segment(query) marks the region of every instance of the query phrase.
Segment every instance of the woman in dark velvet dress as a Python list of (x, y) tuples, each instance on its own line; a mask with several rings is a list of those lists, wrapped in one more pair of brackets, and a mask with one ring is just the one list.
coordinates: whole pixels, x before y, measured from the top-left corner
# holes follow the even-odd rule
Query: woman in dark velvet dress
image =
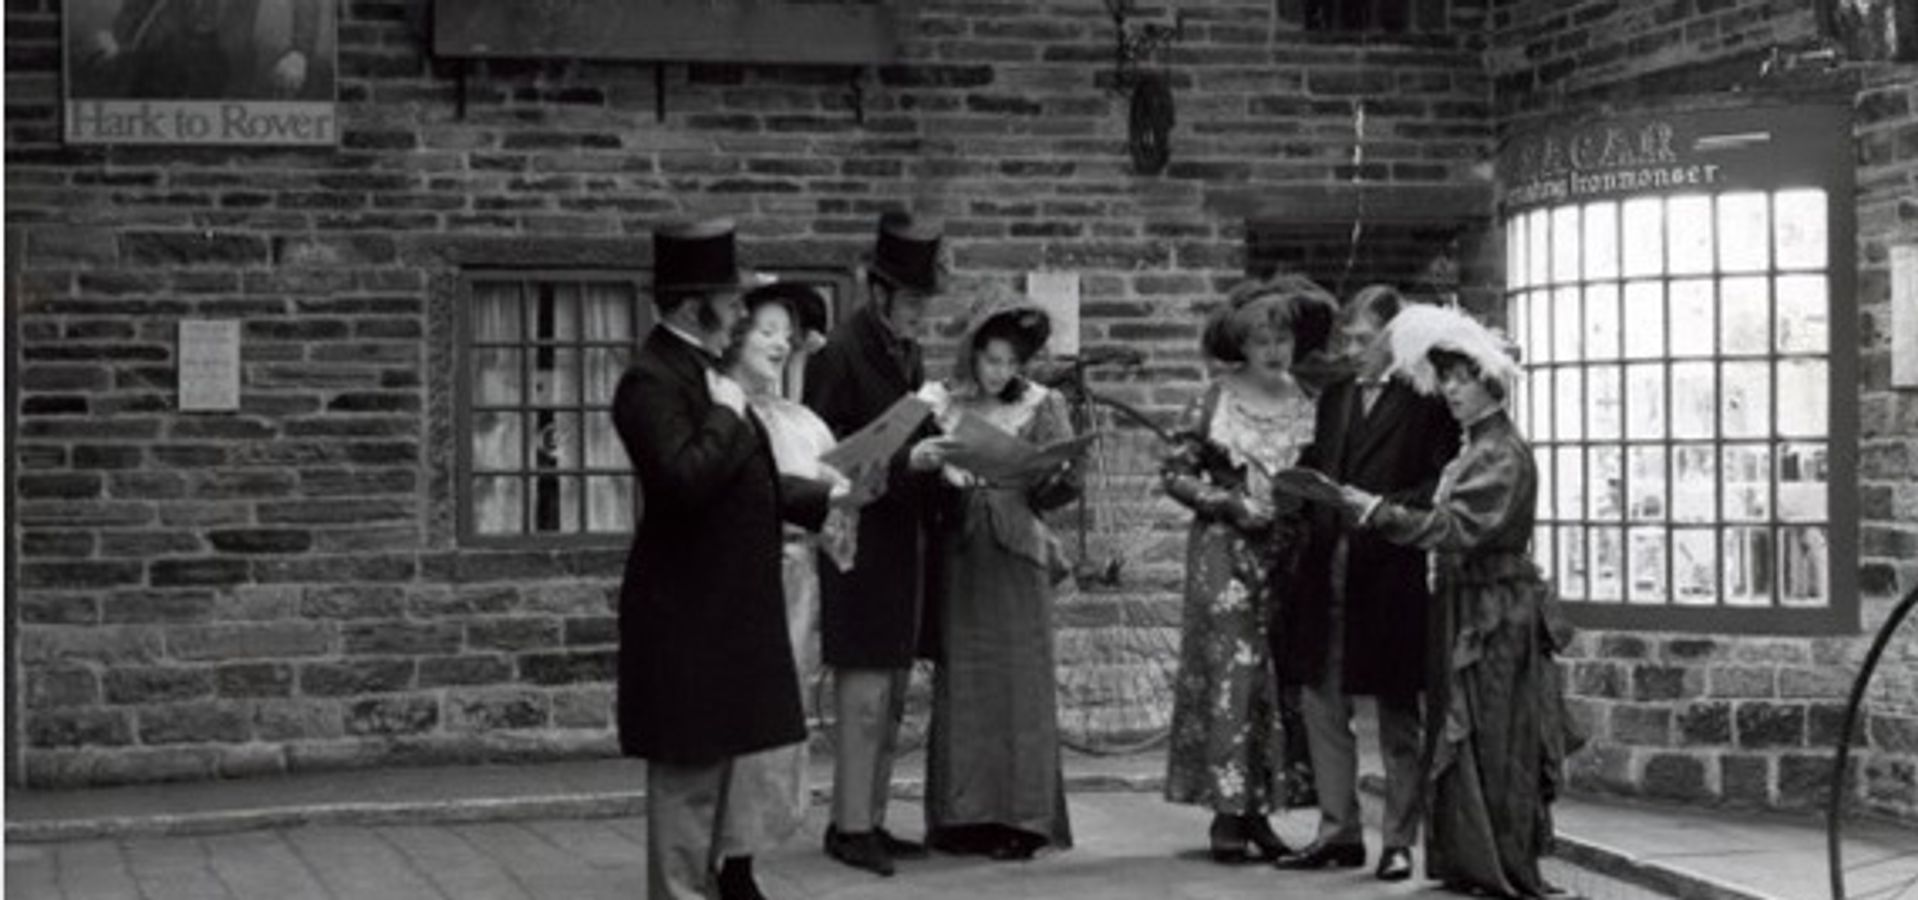
[(1496, 335), (1454, 310), (1427, 307), (1404, 310), (1391, 328), (1394, 368), (1424, 393), (1440, 392), (1464, 432), (1464, 446), (1444, 470), (1431, 510), (1410, 509), (1353, 488), (1341, 487), (1343, 505), (1359, 524), (1389, 541), (1432, 551), (1441, 652), (1435, 656), (1431, 728), (1437, 729), (1428, 777), (1427, 875), (1452, 888), (1507, 898), (1539, 898), (1549, 894), (1538, 864), (1553, 834), (1548, 808), (1558, 786), (1563, 753), (1560, 688), (1552, 654), (1569, 637), (1558, 619), (1553, 595), (1529, 555), (1538, 483), (1531, 450), (1502, 407), (1517, 369)]

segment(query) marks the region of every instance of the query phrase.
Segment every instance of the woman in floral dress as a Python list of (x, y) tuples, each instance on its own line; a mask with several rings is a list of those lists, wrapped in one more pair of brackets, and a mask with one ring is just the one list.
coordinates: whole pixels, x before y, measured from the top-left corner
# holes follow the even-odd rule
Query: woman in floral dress
[(1207, 323), (1201, 349), (1225, 369), (1186, 413), (1180, 444), (1164, 463), (1162, 477), (1166, 493), (1195, 513), (1188, 540), (1179, 671), (1176, 681), (1165, 796), (1171, 802), (1203, 806), (1213, 810), (1208, 842), (1213, 859), (1227, 863), (1277, 857), (1287, 849), (1272, 830), (1267, 815), (1283, 804), (1286, 762), (1280, 718), (1280, 696), (1271, 654), (1273, 568), (1281, 565), (1290, 542), (1272, 501), (1268, 475), (1290, 465), (1312, 436), (1314, 401), (1293, 375), (1294, 362), (1324, 349), (1336, 310), (1335, 300), (1315, 284), (1296, 275), (1239, 285)]

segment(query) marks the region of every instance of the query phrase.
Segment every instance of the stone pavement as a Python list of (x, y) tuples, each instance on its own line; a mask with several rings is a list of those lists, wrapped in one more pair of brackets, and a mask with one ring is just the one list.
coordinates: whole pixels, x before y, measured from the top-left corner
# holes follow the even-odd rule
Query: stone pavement
[[(633, 760), (606, 759), (533, 765), (361, 770), (228, 782), (6, 793), (8, 896), (87, 900), (112, 897), (556, 897), (636, 896), (643, 856), (643, 766)], [(913, 876), (874, 883), (823, 859), (817, 851), (819, 825), (763, 866), (783, 897), (950, 896), (1358, 897), (1420, 895), (1419, 888), (1389, 889), (1359, 875), (1289, 876), (1263, 869), (1224, 870), (1192, 857), (1203, 842), (1204, 814), (1157, 800), (1164, 760), (1156, 755), (1096, 759), (1074, 755), (1066, 762), (1080, 848), (1023, 866), (995, 866), (969, 860), (939, 859), (915, 868)], [(1554, 880), (1596, 900), (1673, 896), (1714, 900), (1809, 900), (1826, 896), (1822, 829), (1806, 820), (1573, 801), (1557, 807), (1562, 859), (1550, 862)], [(1888, 829), (1853, 841), (1847, 857), (1873, 863), (1855, 870), (1853, 889), (1918, 884), (1918, 830)], [(895, 821), (903, 833), (917, 832), (920, 760), (902, 761)], [(1276, 824), (1287, 838), (1302, 844), (1311, 834), (1314, 811), (1286, 813)], [(829, 778), (822, 766), (813, 773), (817, 796)]]
[[(422, 824), (290, 826), (219, 834), (104, 838), (9, 846), (5, 896), (22, 900), (387, 900), (615, 900), (643, 897), (644, 822), (638, 817), (613, 817)], [(1420, 883), (1384, 886), (1364, 872), (1282, 873), (1265, 866), (1221, 867), (1202, 859), (1206, 816), (1201, 811), (1165, 804), (1149, 793), (1115, 791), (1076, 794), (1071, 805), (1079, 847), (1022, 864), (942, 856), (905, 866), (895, 879), (879, 879), (829, 861), (818, 850), (825, 808), (816, 806), (805, 833), (785, 849), (762, 859), (758, 867), (768, 894), (786, 900), (1057, 898), (1205, 898), (1209, 900), (1309, 898), (1316, 900), (1448, 896)], [(1554, 875), (1595, 900), (1640, 900), (1666, 896), (1554, 865)], [(1278, 828), (1293, 840), (1309, 836), (1313, 817), (1302, 811), (1282, 817)], [(891, 812), (900, 833), (917, 833), (917, 805), (898, 801)]]

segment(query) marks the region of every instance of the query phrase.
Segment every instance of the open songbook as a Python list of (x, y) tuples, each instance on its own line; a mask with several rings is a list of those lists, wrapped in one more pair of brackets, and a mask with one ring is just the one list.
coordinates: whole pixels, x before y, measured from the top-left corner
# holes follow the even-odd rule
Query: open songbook
[(1004, 484), (1032, 481), (1054, 472), (1068, 462), (1081, 456), (1098, 437), (1097, 433), (1082, 434), (1043, 445), (1032, 444), (971, 413), (961, 413), (949, 434), (948, 463), (988, 482)]
[(920, 425), (932, 412), (932, 407), (924, 401), (907, 395), (896, 402), (877, 418), (821, 454), (822, 462), (849, 476), (860, 470), (876, 465), (884, 467), (915, 433)]
[(1343, 501), (1339, 484), (1318, 471), (1299, 467), (1291, 467), (1275, 473), (1271, 478), (1272, 487), (1277, 492), (1309, 501), (1327, 505), (1337, 506)]

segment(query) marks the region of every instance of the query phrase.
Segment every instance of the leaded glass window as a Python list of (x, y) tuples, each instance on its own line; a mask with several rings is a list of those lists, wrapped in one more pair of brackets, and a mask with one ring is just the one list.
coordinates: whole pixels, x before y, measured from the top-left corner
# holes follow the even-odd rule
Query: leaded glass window
[(1506, 323), (1522, 353), (1524, 378), (1510, 408), (1535, 448), (1540, 484), (1534, 554), (1565, 600), (1584, 605), (1655, 609), (1822, 609), (1832, 606), (1832, 453), (1835, 436), (1831, 411), (1833, 267), (1851, 262), (1831, 253), (1831, 198), (1822, 187), (1680, 192), (1536, 208), (1506, 219)]
[[(630, 534), (643, 505), (609, 412), (613, 393), (633, 353), (656, 322), (644, 272), (501, 272), (473, 272), (466, 277), (460, 326), (459, 388), (461, 425), (458, 471), (460, 533), (465, 543), (527, 543), (605, 539)], [(774, 272), (780, 279), (805, 281), (824, 293), (831, 311), (850, 287), (848, 275), (833, 269)]]

